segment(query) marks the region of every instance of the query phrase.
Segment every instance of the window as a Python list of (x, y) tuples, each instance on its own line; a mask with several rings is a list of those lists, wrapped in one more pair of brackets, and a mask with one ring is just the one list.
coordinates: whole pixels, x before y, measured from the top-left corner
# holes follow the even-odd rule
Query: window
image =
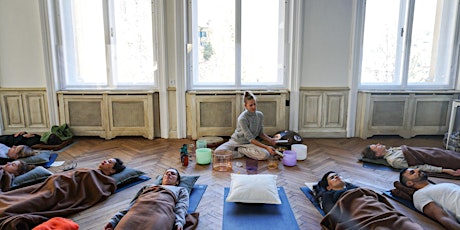
[(285, 21), (286, 15), (285, 11), (288, 1), (280, 0), (253, 0), (249, 1), (239, 0), (190, 0), (189, 13), (191, 17), (189, 28), (189, 45), (191, 49), (189, 61), (188, 88), (193, 89), (213, 89), (266, 88), (286, 88), (287, 83), (285, 77), (286, 56), (285, 49), (287, 28)]
[(373, 89), (377, 88), (386, 89), (453, 89), (457, 72), (458, 49), (457, 22), (458, 0), (388, 0), (384, 1), (378, 0), (366, 0), (365, 9), (362, 56), (360, 79), (360, 89)]
[(46, 2), (51, 14), (49, 20), (55, 21), (51, 36), (55, 42), (57, 54), (54, 54), (54, 61), (59, 68), (59, 80), (61, 89), (115, 89), (148, 88), (155, 86), (158, 70), (157, 66), (156, 29), (155, 20), (153, 12), (155, 1), (147, 0), (82, 0), (74, 1), (59, 0)]

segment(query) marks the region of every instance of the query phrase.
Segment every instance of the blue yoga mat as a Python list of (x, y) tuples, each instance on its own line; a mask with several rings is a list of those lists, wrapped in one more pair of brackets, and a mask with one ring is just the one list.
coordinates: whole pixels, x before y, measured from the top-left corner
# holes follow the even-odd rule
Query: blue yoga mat
[(424, 213), (416, 209), (412, 201), (401, 198), (393, 195), (389, 189), (388, 191), (384, 191), (383, 194), (388, 197), (396, 201), (413, 210), (424, 215)]
[(192, 213), (196, 211), (197, 208), (199, 203), (200, 203), (201, 199), (207, 188), (207, 185), (199, 184), (195, 184), (190, 195), (189, 202), (189, 207), (187, 211), (188, 213)]
[(325, 212), (322, 209), (320, 205), (316, 200), (314, 197), (313, 193), (310, 188), (306, 187), (300, 187), (300, 189), (307, 197), (310, 201), (316, 208), (320, 213), (323, 216), (325, 216)]
[(128, 183), (122, 184), (123, 185), (118, 185), (116, 190), (115, 193), (119, 192), (128, 188), (136, 185), (143, 182), (151, 179), (151, 178), (145, 175), (142, 175), (140, 176), (134, 180), (133, 180)]
[(295, 230), (299, 228), (293, 212), (290, 205), (283, 187), (278, 187), (278, 191), (282, 204), (253, 204), (245, 203), (227, 202), (225, 201), (229, 193), (229, 189), (227, 186), (224, 190), (224, 199), (223, 222), (223, 230), (229, 230), (248, 229), (255, 230), (259, 229), (264, 230), (277, 229), (275, 230), (284, 229)]
[(376, 164), (367, 162), (363, 162), (363, 167), (366, 168), (374, 169), (378, 170), (389, 171), (400, 171), (397, 169), (395, 169), (391, 167), (384, 165)]

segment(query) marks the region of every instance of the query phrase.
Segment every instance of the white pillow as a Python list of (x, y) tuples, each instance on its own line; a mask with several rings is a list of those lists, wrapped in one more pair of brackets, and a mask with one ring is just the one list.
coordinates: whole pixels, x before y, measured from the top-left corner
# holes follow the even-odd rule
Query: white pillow
[(306, 187), (308, 187), (313, 193), (314, 191), (313, 186), (318, 184), (318, 182), (305, 182)]
[(276, 175), (263, 174), (249, 175), (235, 174), (231, 174), (231, 184), (228, 196), (226, 200), (228, 202), (256, 203), (277, 204), (281, 204), (276, 183)]

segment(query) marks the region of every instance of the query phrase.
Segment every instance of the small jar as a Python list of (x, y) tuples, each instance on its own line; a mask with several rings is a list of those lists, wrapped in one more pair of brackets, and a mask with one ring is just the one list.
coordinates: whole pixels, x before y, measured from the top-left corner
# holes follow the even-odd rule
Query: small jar
[(269, 158), (268, 159), (268, 169), (269, 169), (273, 170), (278, 169), (279, 160), (276, 158), (272, 156)]

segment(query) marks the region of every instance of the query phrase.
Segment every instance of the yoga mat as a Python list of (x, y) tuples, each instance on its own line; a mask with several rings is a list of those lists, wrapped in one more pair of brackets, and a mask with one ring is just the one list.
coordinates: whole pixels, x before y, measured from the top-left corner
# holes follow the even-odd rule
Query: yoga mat
[(57, 158), (58, 156), (58, 154), (56, 153), (51, 153), (49, 159), (49, 161), (47, 163), (43, 164), (44, 169), (45, 168), (47, 168), (51, 167), (51, 164), (53, 164)]
[(294, 230), (299, 228), (283, 187), (278, 187), (278, 191), (282, 204), (253, 204), (245, 203), (227, 202), (225, 201), (229, 193), (229, 189), (227, 186), (224, 191), (223, 230), (232, 230), (245, 229), (258, 230), (256, 229), (266, 230), (275, 229), (273, 230), (285, 229)]
[(400, 170), (384, 165), (377, 164), (366, 162), (363, 161), (363, 167), (366, 168), (379, 170), (388, 171), (398, 171)]
[(116, 190), (115, 193), (119, 192), (133, 186), (143, 182), (151, 179), (151, 178), (145, 175), (142, 175), (137, 178), (127, 183), (120, 185), (118, 185)]
[(310, 188), (306, 187), (300, 187), (300, 189), (307, 197), (310, 201), (316, 208), (322, 216), (325, 216), (325, 212), (322, 209), (320, 205), (316, 200), (314, 197), (313, 193)]
[(191, 213), (195, 212), (197, 208), (199, 203), (200, 203), (201, 199), (207, 188), (207, 185), (201, 184), (195, 184), (190, 195), (189, 202), (189, 207), (187, 211), (187, 213)]
[[(363, 167), (366, 168), (381, 170), (388, 171), (394, 171), (398, 172), (402, 169), (396, 169), (391, 167), (391, 166), (383, 164), (377, 162), (377, 163), (372, 162), (372, 161), (360, 159), (361, 160), (362, 160)], [(460, 176), (453, 176), (449, 174), (443, 173), (439, 173), (427, 172), (428, 176), (431, 177), (443, 178), (450, 179), (460, 180)]]
[(388, 191), (384, 191), (383, 194), (388, 197), (396, 201), (413, 210), (424, 215), (424, 213), (416, 209), (412, 201), (401, 198), (393, 195), (389, 189)]

